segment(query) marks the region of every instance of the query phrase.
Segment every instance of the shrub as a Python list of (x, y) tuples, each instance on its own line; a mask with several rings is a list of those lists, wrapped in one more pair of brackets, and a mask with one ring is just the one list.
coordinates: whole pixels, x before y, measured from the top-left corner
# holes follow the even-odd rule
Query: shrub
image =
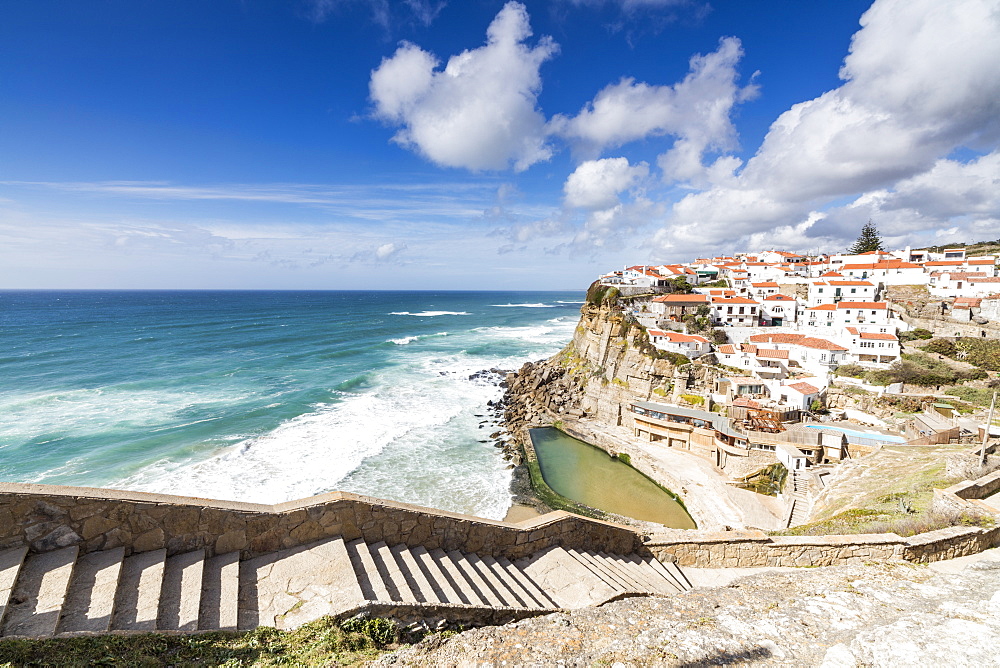
[(900, 341), (920, 340), (924, 340), (933, 338), (933, 333), (927, 329), (921, 328), (917, 328), (909, 331), (900, 333), (899, 337)]
[(945, 392), (950, 395), (957, 396), (963, 401), (981, 406), (987, 406), (990, 404), (993, 394), (997, 390), (985, 388), (976, 388), (968, 386), (959, 385), (946, 388)]
[(954, 342), (948, 339), (936, 338), (929, 341), (922, 349), (925, 352), (943, 355), (953, 357), (957, 354), (958, 350)]
[(970, 363), (982, 368), (994, 371), (1000, 371), (1000, 340), (992, 339), (960, 338), (955, 345), (960, 353), (959, 357)]
[(686, 394), (681, 394), (680, 398), (689, 403), (693, 405), (697, 405), (699, 406), (704, 404), (704, 398), (698, 395)]
[(859, 364), (850, 363), (838, 366), (835, 371), (836, 375), (841, 376), (857, 378), (863, 377), (865, 373), (865, 369)]

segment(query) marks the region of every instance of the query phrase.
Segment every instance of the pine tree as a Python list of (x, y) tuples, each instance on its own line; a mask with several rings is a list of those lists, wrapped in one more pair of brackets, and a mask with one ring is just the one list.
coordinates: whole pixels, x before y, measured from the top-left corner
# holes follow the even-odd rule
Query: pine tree
[(875, 225), (870, 219), (862, 228), (861, 232), (857, 240), (847, 251), (848, 254), (858, 254), (873, 251), (880, 251), (884, 250), (881, 238)]

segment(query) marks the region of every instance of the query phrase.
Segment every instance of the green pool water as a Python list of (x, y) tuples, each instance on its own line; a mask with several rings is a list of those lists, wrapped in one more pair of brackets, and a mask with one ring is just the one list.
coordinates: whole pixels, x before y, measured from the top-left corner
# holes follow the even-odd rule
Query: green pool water
[(565, 497), (601, 510), (641, 520), (659, 523), (673, 528), (688, 529), (697, 527), (681, 505), (648, 478), (630, 466), (612, 457), (602, 450), (552, 428), (539, 428), (529, 430), (544, 480), (555, 491)]

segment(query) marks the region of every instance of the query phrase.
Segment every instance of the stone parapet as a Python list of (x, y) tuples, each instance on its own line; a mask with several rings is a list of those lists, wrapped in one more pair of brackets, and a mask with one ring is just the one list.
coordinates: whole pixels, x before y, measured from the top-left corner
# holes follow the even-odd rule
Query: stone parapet
[(346, 540), (363, 538), (370, 543), (404, 544), (432, 549), (459, 550), (515, 560), (552, 546), (598, 550), (616, 554), (631, 554), (640, 545), (638, 535), (626, 527), (557, 511), (516, 525), (341, 492), (273, 505), (236, 502), (116, 490), (10, 483), (0, 483), (0, 548), (26, 544), (36, 553), (76, 545), (84, 553), (122, 547), (129, 553), (166, 548), (169, 555), (203, 548), (209, 556), (239, 550), (244, 559), (341, 535)]

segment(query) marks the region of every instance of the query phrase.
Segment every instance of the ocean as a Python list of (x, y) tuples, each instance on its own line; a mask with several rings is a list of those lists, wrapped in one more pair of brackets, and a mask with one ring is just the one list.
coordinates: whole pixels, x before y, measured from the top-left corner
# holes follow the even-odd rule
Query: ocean
[(274, 504), (337, 489), (499, 520), (510, 506), (510, 469), (489, 438), (486, 404), (503, 393), (494, 381), (474, 374), (490, 368), (510, 369), (554, 354), (570, 340), (578, 319), (583, 292), (111, 291), (0, 291), (0, 480), (136, 490)]

